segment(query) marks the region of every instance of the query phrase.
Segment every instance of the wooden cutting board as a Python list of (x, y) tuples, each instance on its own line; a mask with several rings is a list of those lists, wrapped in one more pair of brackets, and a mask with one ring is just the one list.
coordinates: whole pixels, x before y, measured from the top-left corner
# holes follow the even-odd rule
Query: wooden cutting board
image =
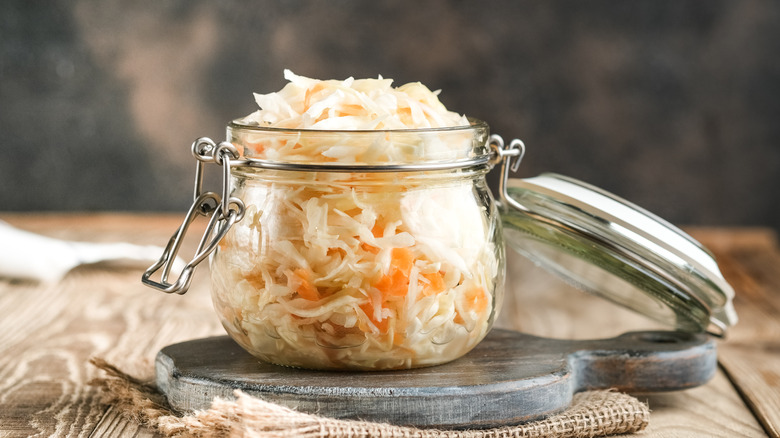
[(469, 428), (514, 424), (539, 419), (565, 410), (576, 392), (591, 389), (610, 388), (633, 393), (678, 390), (698, 386), (708, 381), (717, 369), (716, 345), (707, 335), (660, 331), (632, 332), (611, 339), (579, 341), (548, 339), (506, 330), (493, 330), (473, 351), (454, 362), (434, 367), (400, 371), (360, 372), (316, 371), (287, 368), (261, 362), (247, 353), (226, 336), (194, 340), (165, 347), (159, 352), (156, 362), (157, 385), (166, 395), (172, 407), (181, 411), (207, 409), (214, 397), (232, 398), (236, 389), (275, 403), (302, 411), (335, 418), (359, 419), (422, 427)]

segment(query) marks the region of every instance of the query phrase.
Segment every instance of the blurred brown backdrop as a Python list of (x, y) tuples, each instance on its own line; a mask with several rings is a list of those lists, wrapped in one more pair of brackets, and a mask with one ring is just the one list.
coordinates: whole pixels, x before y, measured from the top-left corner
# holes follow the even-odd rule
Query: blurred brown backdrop
[(282, 69), (317, 78), (373, 77), (379, 74), (402, 83), (418, 80), (442, 92), (442, 100), (453, 110), (488, 121), (504, 138), (522, 137), (529, 150), (518, 177), (553, 171), (580, 178), (623, 196), (678, 224), (767, 225), (780, 228), (780, 2), (767, 0), (725, 1), (654, 0), (624, 1), (286, 1), (3, 1), (0, 11), (0, 211), (85, 210), (183, 211), (189, 204), (194, 163), (187, 148), (200, 135), (223, 139), (225, 122), (255, 110), (251, 92), (271, 92), (283, 86)]

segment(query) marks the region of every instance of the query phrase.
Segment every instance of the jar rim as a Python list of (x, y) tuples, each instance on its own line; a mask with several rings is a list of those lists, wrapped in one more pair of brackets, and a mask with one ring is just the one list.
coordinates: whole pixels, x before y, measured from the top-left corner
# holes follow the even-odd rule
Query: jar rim
[(303, 128), (287, 128), (243, 123), (241, 119), (234, 119), (228, 123), (228, 128), (233, 129), (259, 132), (317, 134), (319, 135), (328, 134), (359, 134), (363, 133), (367, 134), (388, 133), (419, 133), (466, 132), (476, 130), (489, 130), (489, 125), (485, 121), (471, 117), (467, 117), (470, 123), (469, 125), (449, 126), (445, 127), (425, 128), (382, 129), (361, 129), (357, 130), (341, 129), (332, 130)]
[[(243, 164), (271, 169), (284, 170), (393, 172), (441, 170), (488, 164), (494, 156), (488, 142), (490, 129), (486, 122), (471, 118), (470, 125), (435, 128), (357, 130), (327, 130), (272, 127), (245, 123), (240, 119), (232, 120), (227, 127), (227, 139), (238, 147), (237, 154)], [(398, 147), (384, 148), (380, 145), (398, 144)], [(366, 159), (359, 155), (365, 152), (372, 154)], [(453, 146), (444, 148), (438, 147), (444, 142)], [(348, 158), (339, 162), (339, 154)], [(335, 150), (334, 156), (325, 154)], [(369, 144), (372, 148), (363, 147)], [(355, 144), (363, 146), (355, 148)]]

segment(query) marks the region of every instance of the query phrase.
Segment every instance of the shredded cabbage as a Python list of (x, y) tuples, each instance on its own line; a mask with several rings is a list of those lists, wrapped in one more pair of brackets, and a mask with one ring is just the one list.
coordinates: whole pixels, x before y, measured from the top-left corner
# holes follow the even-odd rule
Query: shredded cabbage
[[(488, 189), (473, 176), (449, 171), (435, 175), (319, 173), (243, 169), (234, 173), (235, 194), (247, 205), (245, 216), (223, 239), (212, 261), (213, 299), (226, 329), (241, 345), (260, 358), (278, 364), (311, 368), (393, 369), (431, 365), (455, 359), (474, 347), (486, 335), (497, 307), (493, 296), (502, 279), (495, 215), (484, 201)], [(390, 79), (319, 81), (284, 72), (290, 83), (277, 93), (255, 96), (260, 109), (242, 121), (272, 127), (319, 129), (378, 129), (421, 128), (468, 125), (466, 118), (446, 110), (433, 91), (418, 83), (392, 88)], [(294, 148), (266, 141), (256, 152), (278, 159), (309, 154), (308, 160), (366, 161), (374, 144), (323, 141), (320, 137), (307, 142), (305, 147)], [(414, 144), (388, 143), (383, 149), (416, 154), (421, 161), (427, 158), (424, 151), (453, 149), (455, 157), (463, 152), (464, 144), (441, 141), (433, 134)]]
[(439, 91), (433, 92), (420, 82), (410, 83), (393, 89), (391, 79), (359, 79), (349, 78), (343, 81), (331, 80), (322, 81), (299, 76), (286, 69), (284, 75), (289, 82), (281, 91), (265, 94), (255, 94), (255, 99), (260, 109), (242, 120), (247, 123), (283, 128), (327, 130), (378, 130), (432, 128), (459, 126), (468, 126), (469, 122), (464, 116), (448, 111), (438, 98)]

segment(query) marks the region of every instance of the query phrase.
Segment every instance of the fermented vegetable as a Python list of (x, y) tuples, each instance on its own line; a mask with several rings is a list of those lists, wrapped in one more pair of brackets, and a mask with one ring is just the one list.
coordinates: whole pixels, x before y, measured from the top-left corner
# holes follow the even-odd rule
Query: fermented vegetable
[[(212, 261), (213, 298), (224, 325), (234, 339), (259, 358), (278, 364), (311, 368), (392, 369), (431, 365), (455, 359), (471, 349), (486, 335), (497, 309), (496, 294), (503, 280), (500, 233), (484, 178), (485, 168), (459, 169), (455, 171), (384, 173), (310, 172), (243, 168), (233, 173), (234, 194), (247, 205), (245, 216), (222, 241)], [(435, 94), (419, 83), (393, 88), (389, 79), (319, 81), (285, 72), (290, 83), (277, 93), (255, 96), (261, 109), (234, 124), (229, 135), (245, 156), (291, 162), (388, 164), (402, 162), (421, 162), (465, 158), (484, 143), (487, 129), (471, 126), (466, 118), (446, 110)]]

